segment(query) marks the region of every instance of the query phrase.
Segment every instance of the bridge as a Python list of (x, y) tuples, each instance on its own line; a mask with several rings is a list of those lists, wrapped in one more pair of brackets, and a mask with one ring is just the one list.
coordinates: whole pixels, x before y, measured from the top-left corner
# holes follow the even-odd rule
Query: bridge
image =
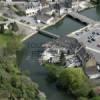
[(45, 30), (40, 29), (40, 30), (37, 31), (41, 34), (43, 34), (47, 36), (52, 38), (56, 38), (56, 39), (60, 37), (59, 35), (49, 32)]
[(76, 12), (68, 12), (68, 15), (76, 19), (78, 19), (78, 20), (87, 24), (95, 24), (97, 22), (87, 17)]

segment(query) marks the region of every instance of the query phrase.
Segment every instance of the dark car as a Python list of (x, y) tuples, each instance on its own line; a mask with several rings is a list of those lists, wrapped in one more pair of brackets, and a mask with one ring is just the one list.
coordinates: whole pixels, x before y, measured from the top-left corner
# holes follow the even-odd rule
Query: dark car
[(96, 32), (92, 32), (93, 36), (95, 33)]
[(93, 38), (90, 40), (95, 41), (95, 39)]
[(91, 43), (91, 40), (88, 40), (89, 43)]
[(90, 39), (89, 35), (88, 38), (89, 39)]
[(76, 35), (79, 35), (79, 33), (76, 33)]
[(98, 45), (96, 46), (100, 48), (100, 44), (96, 44)]
[(100, 33), (97, 33), (95, 34), (100, 35)]

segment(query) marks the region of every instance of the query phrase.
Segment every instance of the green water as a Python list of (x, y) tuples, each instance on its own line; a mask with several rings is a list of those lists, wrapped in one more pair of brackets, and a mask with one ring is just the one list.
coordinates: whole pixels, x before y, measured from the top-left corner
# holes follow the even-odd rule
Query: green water
[(58, 23), (54, 26), (52, 26), (46, 29), (47, 31), (52, 32), (56, 34), (59, 34), (61, 36), (65, 35), (76, 30), (85, 26), (84, 24), (83, 26), (83, 24), (76, 21), (68, 17), (65, 18), (65, 19)]
[[(55, 84), (51, 84), (46, 81), (47, 72), (44, 68), (44, 67), (39, 64), (38, 59), (40, 57), (43, 50), (44, 49), (40, 46), (43, 44), (47, 42), (52, 40), (52, 38), (47, 37), (40, 34), (35, 34), (37, 35), (33, 36), (29, 39), (25, 41), (26, 49), (24, 49), (24, 56), (22, 60), (20, 65), (22, 70), (26, 70), (30, 72), (30, 76), (32, 79), (34, 81), (38, 83), (40, 90), (43, 90), (41, 91), (45, 92), (46, 96), (47, 96), (47, 100), (73, 100), (75, 99), (71, 97), (67, 94), (60, 91), (56, 88)], [(82, 25), (82, 24), (70, 19), (66, 17), (65, 19), (56, 25), (47, 29), (48, 30), (56, 34), (58, 34), (62, 36), (66, 34), (67, 33), (69, 33), (83, 27), (85, 25)], [(89, 9), (83, 12), (82, 13), (82, 14), (86, 14), (86, 16), (89, 16), (94, 19), (99, 20), (100, 18), (100, 14), (99, 12), (100, 10), (97, 10), (97, 8), (91, 8), (93, 9)]]
[(88, 17), (97, 21), (100, 21), (100, 6), (97, 6), (97, 7), (85, 10), (80, 13)]

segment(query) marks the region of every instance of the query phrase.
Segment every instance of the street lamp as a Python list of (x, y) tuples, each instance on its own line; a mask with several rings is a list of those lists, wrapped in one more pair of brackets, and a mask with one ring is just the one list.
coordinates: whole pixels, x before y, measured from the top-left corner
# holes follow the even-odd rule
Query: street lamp
[(77, 5), (76, 9), (78, 12), (79, 6), (79, 0), (77, 0)]

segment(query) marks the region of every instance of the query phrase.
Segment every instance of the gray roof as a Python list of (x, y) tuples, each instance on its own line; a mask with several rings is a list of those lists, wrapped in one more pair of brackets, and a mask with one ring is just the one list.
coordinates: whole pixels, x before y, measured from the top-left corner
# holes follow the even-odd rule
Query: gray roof
[(78, 41), (77, 39), (70, 37), (65, 37), (67, 36), (60, 38), (49, 43), (49, 45), (53, 46), (51, 45), (53, 45), (66, 48), (72, 51), (73, 54), (75, 50), (75, 49), (80, 47), (81, 45)]
[[(65, 50), (69, 50), (70, 54), (75, 54), (75, 50), (81, 47), (81, 43), (79, 43), (77, 39), (70, 37), (65, 37), (67, 36), (63, 37), (62, 37), (51, 42), (49, 42), (49, 46), (54, 47), (63, 47), (67, 49)], [(82, 48), (77, 54), (77, 55), (80, 59), (80, 61), (81, 59), (84, 64), (85, 62), (86, 57), (85, 59), (86, 56), (87, 58), (87, 53), (84, 47), (82, 47)]]

